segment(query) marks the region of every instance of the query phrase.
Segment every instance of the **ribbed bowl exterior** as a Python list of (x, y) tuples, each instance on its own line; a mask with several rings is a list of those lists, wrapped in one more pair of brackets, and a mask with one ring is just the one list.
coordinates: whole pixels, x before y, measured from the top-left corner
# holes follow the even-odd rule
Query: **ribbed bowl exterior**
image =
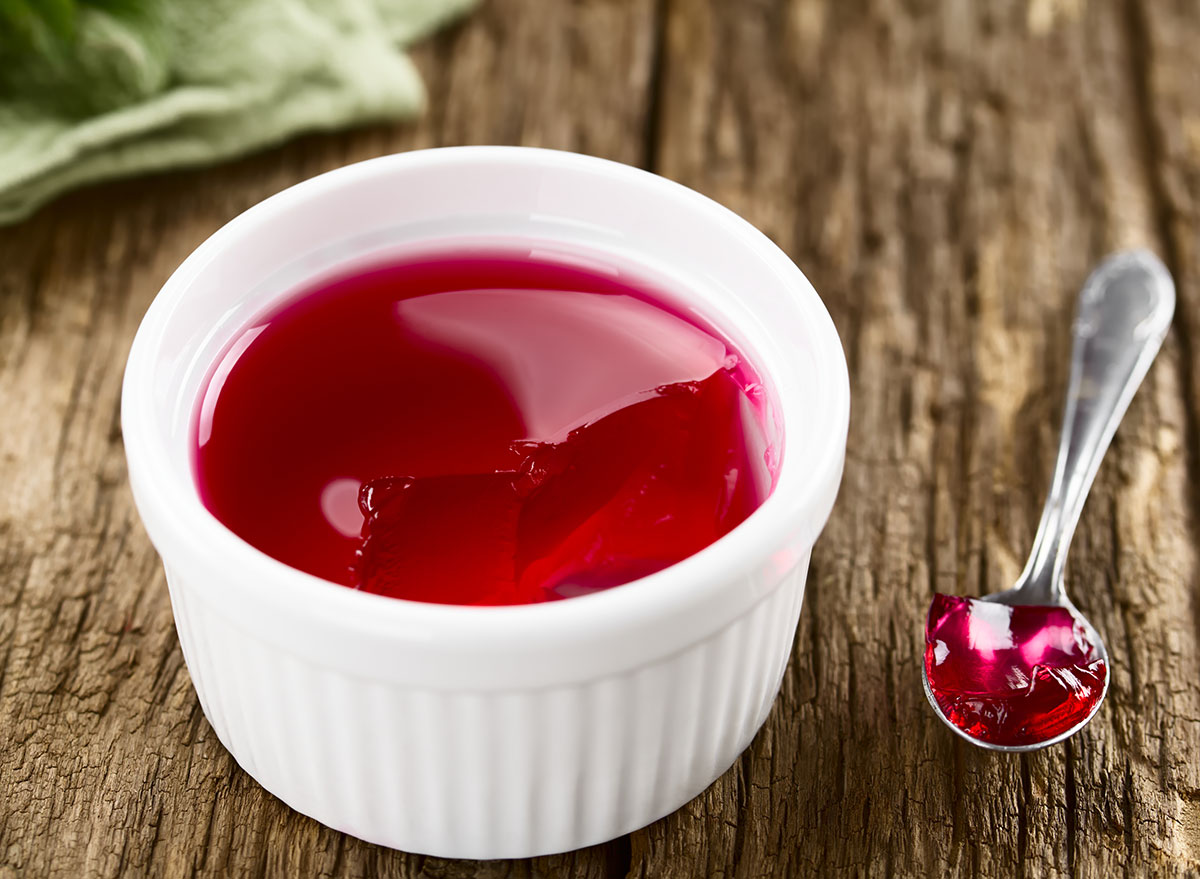
[(546, 854), (600, 843), (650, 823), (694, 798), (730, 766), (767, 718), (788, 660), (801, 607), (809, 554), (749, 611), (691, 646), (624, 673), (545, 688), (478, 691), (416, 686), (320, 666), (305, 658), (304, 646), (268, 642), (206, 598), (205, 585), (166, 566), (176, 626), (188, 668), (207, 719), (237, 762), (269, 791), (300, 812), (354, 836), (394, 848), (438, 856), (485, 859)]

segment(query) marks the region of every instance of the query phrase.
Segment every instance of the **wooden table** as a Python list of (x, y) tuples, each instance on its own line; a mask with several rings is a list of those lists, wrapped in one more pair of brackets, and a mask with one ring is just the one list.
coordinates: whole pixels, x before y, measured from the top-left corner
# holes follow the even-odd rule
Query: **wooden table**
[[(431, 110), (420, 123), (311, 137), (224, 167), (107, 185), (67, 197), (0, 237), (0, 876), (542, 876), (635, 877), (900, 875), (1037, 876), (1194, 875), (1200, 868), (1200, 612), (1196, 605), (1200, 456), (1200, 66), (1200, 6), (1190, 0), (852, 0), (490, 0), (465, 24), (423, 46), (417, 58), (430, 86)], [(840, 502), (815, 554), (793, 659), (772, 715), (750, 749), (714, 786), (673, 816), (604, 847), (526, 862), (454, 863), (383, 850), (324, 828), (264, 793), (225, 753), (200, 712), (176, 641), (161, 567), (131, 507), (117, 410), (124, 357), (142, 313), (171, 270), (216, 227), (269, 194), (322, 170), (389, 151), (479, 141), (576, 149), (648, 167), (717, 198), (758, 225), (800, 263), (829, 305), (848, 352), (855, 404)], [(1174, 330), (1120, 431), (1082, 519), (1069, 574), (1070, 591), (1107, 640), (1114, 666), (1111, 695), (1095, 722), (1065, 745), (1026, 756), (995, 756), (957, 741), (930, 712), (919, 685), (923, 613), (934, 590), (973, 595), (1010, 585), (1030, 544), (1054, 454), (1074, 295), (1095, 258), (1128, 244), (1153, 247), (1175, 272), (1181, 299)]]

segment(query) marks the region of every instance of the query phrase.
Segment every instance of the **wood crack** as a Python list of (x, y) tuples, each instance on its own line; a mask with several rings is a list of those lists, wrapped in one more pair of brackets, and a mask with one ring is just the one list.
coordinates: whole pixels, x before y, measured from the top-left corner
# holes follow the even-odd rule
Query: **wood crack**
[(1076, 852), (1078, 828), (1078, 811), (1075, 766), (1076, 759), (1075, 748), (1071, 740), (1067, 740), (1064, 747), (1065, 778), (1064, 787), (1064, 794), (1066, 814), (1066, 844), (1069, 875), (1073, 878), (1076, 876)]
[(666, 81), (668, 58), (667, 45), (669, 21), (669, 0), (654, 0), (652, 23), (654, 34), (650, 67), (650, 73), (647, 89), (645, 119), (641, 149), (641, 167), (655, 173), (659, 166), (660, 134), (664, 122)]
[(633, 859), (631, 835), (627, 834), (605, 845), (604, 879), (626, 879), (633, 874)]
[(1017, 857), (1018, 875), (1022, 877), (1030, 876), (1031, 872), (1028, 864), (1030, 828), (1030, 811), (1032, 807), (1032, 786), (1028, 754), (1022, 753), (1018, 756), (1020, 767), (1020, 794), (1017, 800), (1017, 819), (1018, 823), (1017, 844)]
[(1136, 875), (1134, 870), (1135, 856), (1134, 830), (1135, 822), (1135, 809), (1133, 801), (1133, 776), (1131, 762), (1127, 757), (1125, 763), (1124, 784), (1121, 802), (1121, 808), (1123, 819), (1123, 836), (1126, 853), (1123, 865), (1124, 876), (1128, 878)]
[[(1178, 297), (1182, 300), (1190, 288), (1191, 279), (1175, 231), (1175, 207), (1168, 191), (1164, 168), (1169, 159), (1155, 110), (1155, 94), (1152, 84), (1153, 44), (1148, 0), (1126, 0), (1125, 4), (1131, 77), (1136, 94), (1137, 127), (1140, 132), (1144, 170), (1154, 209), (1157, 234), (1163, 249), (1163, 261), (1175, 280)], [(1194, 344), (1190, 310), (1179, 307), (1174, 320), (1174, 335), (1180, 348), (1179, 381), (1188, 404), (1184, 406), (1185, 426), (1189, 440), (1184, 445), (1188, 471), (1192, 476), (1188, 481), (1193, 523), (1200, 523), (1200, 391), (1196, 386), (1195, 369), (1197, 349)]]

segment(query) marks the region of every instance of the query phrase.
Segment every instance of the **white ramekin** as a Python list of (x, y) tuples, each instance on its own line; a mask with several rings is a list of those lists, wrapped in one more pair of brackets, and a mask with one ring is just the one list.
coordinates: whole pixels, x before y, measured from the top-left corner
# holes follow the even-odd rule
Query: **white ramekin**
[[(181, 647), (204, 713), (237, 762), (267, 789), (297, 810), (356, 837), (413, 852), (471, 858), (532, 856), (595, 844), (645, 825), (692, 799), (732, 764), (766, 719), (791, 651), (811, 549), (830, 512), (842, 472), (850, 402), (846, 364), (834, 325), (807, 279), (772, 242), (733, 213), (685, 187), (631, 167), (573, 154), (524, 148), (465, 147), (411, 152), (350, 165), (294, 186), (238, 216), (199, 247), (169, 279), (148, 311), (134, 341), (125, 374), (122, 419), (132, 490), (147, 532), (163, 558)], [(198, 499), (190, 467), (189, 421), (209, 366), (237, 330), (302, 279), (385, 250), (499, 236), (609, 255), (668, 279), (690, 308), (719, 325), (759, 368), (772, 400), (773, 429), (786, 438), (772, 495), (746, 522), (702, 552), (651, 577), (597, 594), (534, 607), (480, 608), (413, 603), (357, 592), (291, 569), (244, 543), (209, 514)]]

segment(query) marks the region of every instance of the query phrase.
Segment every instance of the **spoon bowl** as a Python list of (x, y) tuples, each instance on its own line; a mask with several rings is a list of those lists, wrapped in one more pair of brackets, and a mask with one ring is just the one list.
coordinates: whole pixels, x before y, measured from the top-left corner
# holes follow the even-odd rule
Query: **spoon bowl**
[[(999, 744), (974, 735), (957, 724), (944, 712), (931, 686), (927, 670), (923, 665), (922, 674), (923, 687), (927, 698), (937, 716), (959, 736), (980, 747), (1001, 752), (1021, 753), (1037, 750), (1066, 740), (1088, 724), (1098, 711), (1108, 692), (1112, 674), (1106, 673), (1099, 693), (1082, 719), (1063, 731), (1028, 744)], [(1107, 648), (1096, 629), (1068, 598), (1056, 606), (1068, 611), (1077, 624), (1081, 626), (1092, 648), (1094, 657), (1107, 669), (1111, 668)], [(1018, 588), (1014, 588), (985, 597), (979, 601), (1012, 606), (1028, 605)]]

